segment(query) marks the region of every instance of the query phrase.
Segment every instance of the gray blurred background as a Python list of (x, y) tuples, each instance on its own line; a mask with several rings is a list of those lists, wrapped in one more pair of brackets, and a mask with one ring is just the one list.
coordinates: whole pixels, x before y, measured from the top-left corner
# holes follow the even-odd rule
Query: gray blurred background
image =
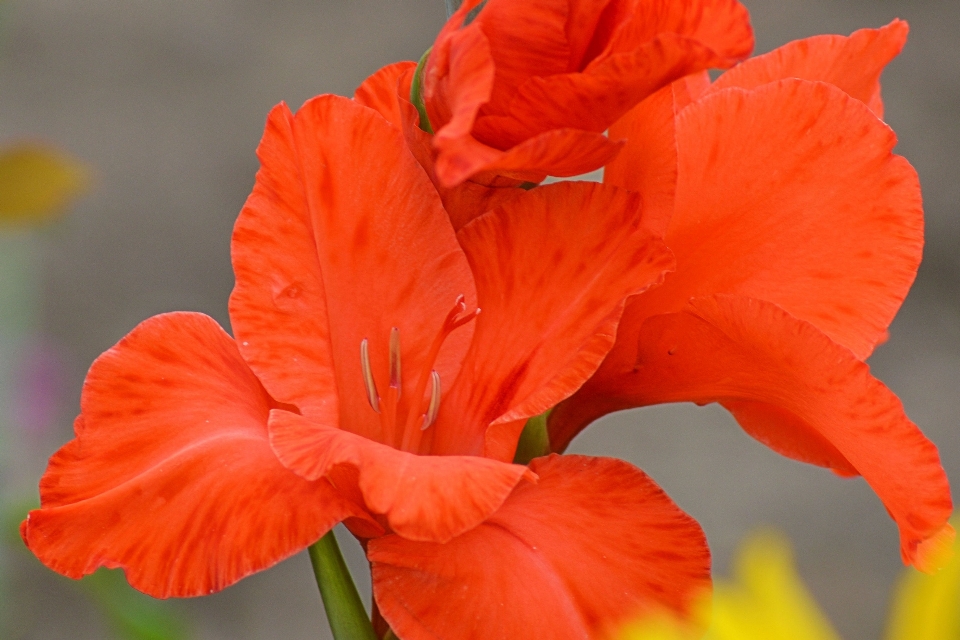
[[(420, 58), (445, 19), (444, 0), (5, 0), (0, 17), (0, 142), (26, 138), (49, 140), (90, 165), (95, 171), (94, 188), (55, 229), (19, 236), (38, 250), (39, 328), (58, 349), (64, 364), (62, 407), (52, 431), (18, 448), (0, 477), (5, 492), (34, 492), (47, 457), (69, 437), (83, 375), (90, 362), (148, 315), (173, 310), (202, 310), (228, 326), (226, 303), (233, 281), (229, 258), (230, 231), (258, 168), (254, 153), (268, 109), (282, 99), (295, 108), (312, 95), (326, 92), (350, 95), (365, 76), (391, 61)], [(783, 459), (748, 438), (721, 409), (676, 405), (617, 414), (594, 425), (573, 444), (576, 452), (626, 457), (652, 475), (706, 529), (719, 574), (726, 574), (738, 540), (761, 523), (783, 528), (794, 540), (800, 572), (845, 639), (864, 640), (880, 637), (890, 588), (901, 570), (896, 528), (863, 480), (841, 480), (830, 473)], [(759, 54), (798, 37), (881, 26), (897, 16), (911, 22), (910, 42), (882, 79), (888, 120), (900, 136), (898, 151), (915, 165), (923, 183), (928, 224), (926, 258), (915, 286), (891, 330), (891, 338), (870, 361), (876, 375), (900, 395), (910, 415), (939, 446), (949, 475), (960, 482), (960, 254), (960, 3), (955, 0), (743, 0), (752, 13)], [(211, 597), (171, 603), (203, 640), (268, 638), (311, 639), (330, 637), (306, 556), (302, 554)], [(18, 639), (113, 638), (98, 610), (70, 583), (8, 545), (1, 562), (9, 582), (2, 605), (7, 636)], [(357, 546), (344, 540), (358, 574), (366, 569)], [(360, 587), (368, 593), (370, 579), (359, 576)]]

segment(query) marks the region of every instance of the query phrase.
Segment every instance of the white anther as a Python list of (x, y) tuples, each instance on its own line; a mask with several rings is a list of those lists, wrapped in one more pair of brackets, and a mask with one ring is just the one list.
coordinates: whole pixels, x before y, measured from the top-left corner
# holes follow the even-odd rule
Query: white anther
[(390, 386), (397, 389), (397, 400), (400, 396), (401, 386), (401, 359), (400, 336), (398, 327), (393, 327), (390, 334), (389, 353), (390, 377)]
[(380, 413), (379, 397), (371, 369), (368, 351), (368, 341), (365, 337), (361, 343), (360, 348), (361, 364), (364, 384), (366, 389), (368, 400), (371, 406), (375, 412)]
[(432, 384), (430, 400), (421, 429), (424, 430), (430, 427), (436, 420), (440, 405), (441, 387), (440, 375), (434, 370), (431, 373), (431, 380)]

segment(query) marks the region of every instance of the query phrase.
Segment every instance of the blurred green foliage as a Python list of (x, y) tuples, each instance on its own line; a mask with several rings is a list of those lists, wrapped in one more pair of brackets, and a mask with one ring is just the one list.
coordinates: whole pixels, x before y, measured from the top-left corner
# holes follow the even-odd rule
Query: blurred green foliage
[[(78, 581), (69, 581), (93, 602), (118, 637), (124, 640), (187, 640), (192, 637), (188, 625), (176, 609), (175, 603), (155, 599), (130, 588), (121, 569), (101, 569)], [(1, 534), (0, 543), (7, 547), (27, 551), (19, 535), (20, 523), (29, 511), (39, 507), (35, 500), (11, 503), (3, 506), (0, 516)]]

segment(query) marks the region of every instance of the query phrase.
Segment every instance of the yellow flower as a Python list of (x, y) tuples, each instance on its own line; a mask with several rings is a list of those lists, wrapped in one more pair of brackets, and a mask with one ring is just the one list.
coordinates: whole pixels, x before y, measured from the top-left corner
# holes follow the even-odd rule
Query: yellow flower
[(641, 621), (632, 623), (626, 626), (617, 640), (698, 640), (702, 637), (703, 631), (698, 632), (691, 628), (684, 625), (675, 618), (668, 614), (647, 616)]
[(52, 219), (64, 210), (67, 204), (86, 188), (88, 171), (81, 165), (53, 149), (31, 144), (22, 143), (0, 150), (0, 223), (42, 224)]
[[(684, 622), (668, 615), (652, 616), (627, 626), (618, 640), (841, 640), (806, 589), (797, 573), (788, 541), (782, 534), (770, 530), (750, 535), (742, 544), (735, 566), (735, 581), (716, 580), (712, 601), (708, 597), (696, 607), (693, 621)], [(886, 640), (960, 640), (960, 542), (944, 535), (939, 549), (932, 549), (931, 566), (943, 566), (940, 570), (927, 575), (912, 568), (906, 569), (894, 596)], [(955, 518), (951, 525), (960, 529), (960, 518)]]
[[(892, 606), (886, 640), (960, 640), (960, 543), (955, 538), (951, 549), (944, 549), (939, 563), (945, 566), (933, 574), (927, 574), (911, 569), (906, 570), (899, 583)], [(955, 529), (960, 528), (960, 518), (955, 517), (952, 524)], [(952, 558), (948, 557), (952, 550)]]
[(711, 613), (709, 598), (694, 609), (701, 629), (709, 624), (706, 634), (667, 616), (654, 616), (627, 628), (620, 640), (751, 640), (841, 640), (818, 607), (798, 576), (788, 541), (782, 534), (772, 531), (762, 531), (749, 536), (742, 545), (734, 567), (735, 581), (715, 581)]
[(713, 640), (840, 640), (838, 636), (809, 593), (797, 573), (789, 543), (782, 534), (770, 531), (753, 534), (744, 544), (735, 568), (736, 583), (720, 582), (715, 586), (713, 616), (707, 637)]

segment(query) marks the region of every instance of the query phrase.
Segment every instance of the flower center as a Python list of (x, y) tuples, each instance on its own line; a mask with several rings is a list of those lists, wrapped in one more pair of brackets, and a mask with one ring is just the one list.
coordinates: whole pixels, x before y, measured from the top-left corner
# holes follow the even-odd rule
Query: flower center
[[(460, 295), (434, 338), (417, 380), (412, 397), (406, 405), (406, 411), (399, 416), (402, 380), (400, 330), (396, 327), (391, 328), (389, 344), (389, 384), (383, 397), (379, 393), (370, 367), (368, 338), (364, 338), (359, 346), (363, 379), (370, 406), (380, 417), (384, 442), (402, 450), (416, 453), (419, 449), (423, 433), (435, 422), (440, 408), (441, 392), (441, 379), (434, 367), (439, 352), (446, 338), (457, 328), (475, 319), (480, 312), (479, 307), (465, 314), (466, 306), (464, 295)], [(425, 397), (428, 383), (430, 387), (429, 397)]]

